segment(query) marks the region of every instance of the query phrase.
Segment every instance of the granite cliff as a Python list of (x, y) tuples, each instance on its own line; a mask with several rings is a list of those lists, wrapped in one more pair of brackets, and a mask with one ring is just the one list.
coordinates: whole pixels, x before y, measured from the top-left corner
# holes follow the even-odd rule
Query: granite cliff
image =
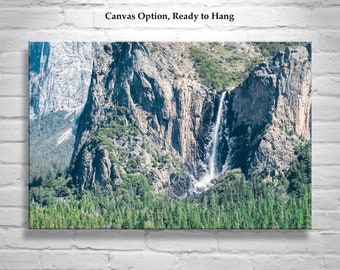
[(31, 93), (30, 100), (30, 111), (31, 117), (46, 115), (51, 112), (64, 111), (70, 113), (74, 112), (78, 114), (82, 111), (84, 104), (87, 98), (88, 89), (92, 72), (93, 55), (95, 51), (96, 44), (83, 42), (32, 42), (30, 45), (30, 71), (29, 69), (30, 76), (29, 81)]
[(93, 58), (97, 45), (96, 43), (76, 42), (31, 42), (29, 45), (29, 77), (30, 99), (30, 165), (31, 179), (38, 177), (49, 175), (54, 175), (66, 170), (69, 164), (73, 150), (73, 146), (77, 127), (77, 119), (81, 113), (86, 102), (92, 71)]
[[(97, 183), (108, 185), (121, 180), (123, 175), (137, 172), (145, 174), (154, 180), (154, 185), (159, 192), (167, 190), (172, 184), (179, 195), (186, 192), (192, 184), (194, 179), (198, 178), (202, 170), (201, 161), (205, 155), (204, 150), (206, 138), (203, 134), (208, 134), (212, 120), (215, 103), (215, 95), (213, 90), (193, 79), (195, 70), (187, 58), (180, 63), (179, 58), (180, 52), (185, 49), (186, 44), (158, 44), (157, 52), (152, 53), (147, 45), (142, 43), (116, 43), (105, 45), (98, 54), (95, 60), (88, 100), (80, 119), (75, 149), (72, 161), (73, 178), (82, 188), (91, 187)], [(136, 164), (130, 164), (134, 159)]]
[(304, 140), (310, 139), (310, 124), (311, 61), (310, 50), (305, 46), (288, 47), (269, 61), (259, 65), (251, 71), (248, 78), (234, 89), (223, 89), (219, 91), (199, 80), (194, 65), (189, 57), (185, 57), (189, 43), (107, 43), (99, 47), (94, 61), (87, 101), (80, 117), (76, 139), (70, 167), (73, 183), (81, 189), (92, 189), (98, 186), (111, 189), (127, 179), (142, 175), (149, 179), (158, 193), (167, 193), (173, 196), (183, 196), (200, 191), (213, 184), (214, 180), (228, 170), (239, 168), (246, 174), (263, 173), (270, 182), (274, 175), (288, 168), (291, 162), (296, 158), (293, 149)]
[[(269, 62), (258, 65), (251, 73), (248, 79), (230, 92), (229, 104), (228, 109), (225, 113), (225, 123), (224, 130), (229, 132), (224, 144), (229, 145), (228, 150), (221, 152), (227, 155), (222, 154), (221, 163), (228, 164), (227, 168), (240, 168), (246, 173), (250, 173), (267, 171), (272, 176), (283, 170), (287, 169), (294, 158), (294, 147), (305, 140), (309, 140), (311, 136), (311, 68), (310, 53), (306, 47), (299, 46), (297, 47), (288, 47), (283, 51), (279, 53)], [(224, 161), (225, 155), (228, 160)]]

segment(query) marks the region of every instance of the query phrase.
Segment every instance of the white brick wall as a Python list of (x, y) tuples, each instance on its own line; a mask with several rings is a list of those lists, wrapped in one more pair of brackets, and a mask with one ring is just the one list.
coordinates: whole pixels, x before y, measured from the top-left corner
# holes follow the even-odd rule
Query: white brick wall
[[(163, 0), (127, 0), (123, 3), (104, 0), (52, 0), (0, 1), (0, 269), (174, 269), (178, 270), (197, 269), (238, 269), (242, 270), (275, 269), (339, 269), (340, 261), (340, 81), (340, 0), (280, 0), (276, 1), (260, 0), (214, 0), (210, 1), (182, 0), (178, 4)], [(28, 108), (27, 63), (27, 43), (29, 41), (98, 41), (139, 40), (170, 41), (312, 41), (313, 47), (313, 230), (301, 231), (121, 231), (65, 231), (28, 231), (27, 226), (27, 198), (28, 154), (27, 131)], [(127, 10), (138, 12), (143, 10), (168, 12), (179, 10), (198, 10), (202, 12), (235, 12), (235, 23), (211, 22), (188, 23), (134, 22), (108, 22), (103, 19), (104, 11), (113, 11), (117, 12)]]

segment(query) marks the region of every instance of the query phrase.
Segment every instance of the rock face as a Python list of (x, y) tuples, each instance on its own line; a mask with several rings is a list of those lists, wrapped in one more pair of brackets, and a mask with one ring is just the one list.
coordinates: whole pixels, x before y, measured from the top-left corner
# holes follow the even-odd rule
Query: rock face
[(82, 111), (86, 101), (92, 72), (93, 56), (96, 50), (97, 44), (92, 43), (66, 42), (61, 43), (57, 42), (31, 42), (29, 45), (29, 69), (30, 105), (30, 143), (31, 179), (38, 175), (46, 174), (49, 171), (59, 172), (67, 169), (72, 155), (75, 138), (75, 132), (77, 128), (76, 121)]
[(81, 112), (87, 97), (88, 89), (92, 72), (92, 64), (95, 44), (90, 43), (72, 42), (55, 42), (51, 43), (45, 42), (34, 42), (30, 44), (30, 77), (29, 81), (31, 94), (30, 112), (31, 116), (38, 116), (45, 115), (51, 112), (63, 111), (68, 112)]
[(286, 169), (295, 157), (293, 149), (303, 138), (310, 138), (310, 111), (311, 69), (310, 56), (306, 47), (291, 47), (280, 53), (269, 63), (261, 64), (252, 71), (248, 79), (241, 85), (223, 95), (199, 82), (190, 59), (182, 56), (188, 51), (188, 43), (113, 43), (100, 46), (94, 62), (88, 97), (80, 120), (70, 169), (73, 181), (80, 189), (91, 189), (98, 185), (106, 188), (132, 177), (142, 176), (152, 180), (156, 192), (183, 196), (195, 190), (195, 183), (206, 173), (209, 155), (208, 151), (211, 132), (217, 117), (221, 96), (225, 98), (221, 126), (218, 138), (216, 159), (218, 173), (239, 167), (246, 173), (260, 172), (266, 169), (275, 172)]
[(269, 63), (262, 64), (255, 68), (245, 82), (231, 92), (226, 118), (227, 120), (225, 129), (229, 131), (230, 136), (225, 143), (229, 145), (229, 168), (241, 168), (246, 172), (260, 172), (266, 169), (274, 173), (280, 170), (287, 169), (294, 157), (293, 148), (304, 139), (310, 139), (311, 133), (311, 101), (310, 97), (311, 91), (311, 68), (310, 55), (306, 47), (288, 47), (285, 51), (280, 53)]
[[(120, 181), (125, 174), (137, 171), (154, 178), (154, 185), (158, 191), (163, 192), (170, 181), (174, 184), (177, 195), (182, 194), (187, 191), (191, 182), (190, 178), (198, 177), (201, 169), (198, 160), (202, 159), (205, 141), (205, 136), (200, 135), (207, 133), (214, 108), (214, 96), (212, 91), (195, 80), (189, 78), (189, 75), (194, 73), (191, 63), (179, 63), (177, 54), (186, 49), (185, 44), (158, 44), (157, 53), (150, 53), (150, 44), (136, 43), (115, 43), (105, 45), (95, 59), (88, 99), (83, 113), (80, 119), (74, 154), (71, 164), (75, 183), (79, 183), (82, 188), (92, 188), (95, 183), (106, 183), (110, 181)], [(183, 72), (184, 76), (176, 75), (176, 72)], [(137, 164), (130, 164), (132, 160), (136, 160)], [(116, 134), (111, 134), (112, 130), (116, 130)], [(118, 135), (120, 129), (124, 134)], [(102, 154), (109, 150), (110, 154)]]

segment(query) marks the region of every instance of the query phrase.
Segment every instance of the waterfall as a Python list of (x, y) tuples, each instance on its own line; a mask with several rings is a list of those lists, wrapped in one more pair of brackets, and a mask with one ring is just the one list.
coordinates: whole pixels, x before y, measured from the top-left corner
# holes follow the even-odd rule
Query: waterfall
[(44, 70), (44, 68), (45, 58), (43, 52), (44, 54), (44, 42), (42, 42), (41, 54), (40, 59), (40, 67), (39, 74), (43, 74)]
[(215, 125), (213, 130), (212, 143), (212, 150), (211, 154), (209, 158), (209, 163), (208, 167), (211, 178), (214, 178), (212, 177), (216, 176), (216, 156), (217, 148), (219, 140), (219, 133), (222, 116), (224, 107), (223, 105), (226, 92), (223, 92), (219, 103), (218, 112)]
[(222, 117), (224, 109), (224, 101), (226, 93), (226, 91), (222, 93), (219, 103), (217, 115), (215, 124), (212, 131), (211, 138), (208, 149), (210, 150), (208, 157), (208, 172), (202, 177), (199, 180), (196, 184), (197, 185), (195, 186), (200, 188), (205, 187), (209, 184), (211, 180), (215, 178), (220, 172), (217, 171), (217, 157), (216, 159), (217, 153), (217, 149), (220, 139), (219, 135), (220, 133), (220, 128), (222, 120)]

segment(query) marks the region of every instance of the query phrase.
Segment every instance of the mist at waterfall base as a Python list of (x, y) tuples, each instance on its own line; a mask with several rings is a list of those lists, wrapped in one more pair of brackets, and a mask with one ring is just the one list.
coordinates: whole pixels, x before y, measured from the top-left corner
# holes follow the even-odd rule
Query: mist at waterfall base
[(219, 144), (221, 137), (222, 132), (221, 127), (223, 112), (225, 108), (225, 96), (227, 91), (224, 91), (221, 95), (218, 108), (215, 125), (213, 127), (210, 136), (211, 138), (208, 145), (208, 159), (207, 170), (205, 174), (195, 183), (195, 190), (205, 189), (210, 186), (212, 180), (216, 178), (220, 174), (224, 171), (222, 167), (222, 171), (219, 171), (217, 167), (217, 153), (218, 149), (217, 148)]

